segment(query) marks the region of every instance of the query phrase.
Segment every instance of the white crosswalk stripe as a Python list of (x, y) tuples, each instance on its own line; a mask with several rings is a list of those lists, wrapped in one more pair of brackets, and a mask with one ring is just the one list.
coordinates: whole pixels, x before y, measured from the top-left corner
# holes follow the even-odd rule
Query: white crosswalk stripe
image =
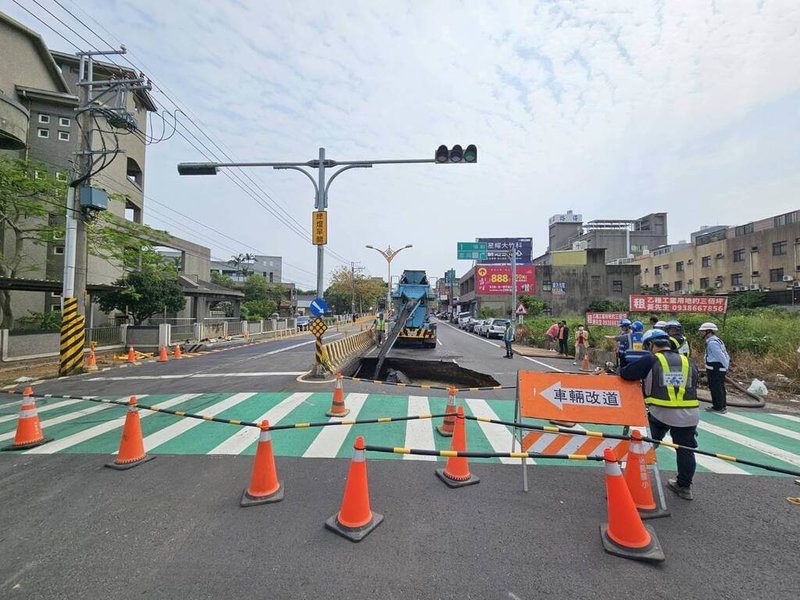
[(771, 413), (771, 415), (777, 417), (795, 422), (800, 423), (800, 417), (794, 415), (775, 413)]
[[(52, 403), (54, 404), (48, 404), (36, 407), (39, 414), (72, 405), (83, 401), (76, 399), (70, 399), (57, 402)], [(0, 417), (0, 423), (7, 422), (16, 419), (18, 415), (14, 414), (12, 415), (7, 415)]]
[[(750, 473), (732, 463), (719, 459), (698, 454), (695, 454), (696, 464), (714, 473), (750, 475)], [(665, 435), (664, 441), (672, 442), (671, 435)], [(677, 450), (670, 448), (668, 450), (674, 454)]]
[[(245, 451), (249, 446), (257, 441), (259, 434), (259, 429), (252, 427), (241, 427), (236, 433), (211, 450), (208, 454), (238, 455)], [(267, 411), (254, 421), (258, 422), (268, 420), (271, 425), (275, 425), (311, 396), (311, 393), (293, 393), (274, 407)]]
[[(122, 416), (49, 443), (27, 451), (26, 454), (49, 454), (66, 449), (86, 441), (123, 426), (127, 415)], [(200, 395), (201, 394), (184, 394), (155, 405), (161, 408), (168, 408), (180, 404)], [(139, 413), (140, 420), (158, 413), (142, 410)], [(145, 395), (141, 395), (137, 398), (141, 399)], [(127, 409), (120, 407), (123, 411), (127, 411)]]
[[(436, 449), (434, 438), (434, 428), (436, 424), (432, 419), (425, 419), (423, 420), (411, 420), (406, 423), (405, 447), (409, 448), (424, 449)], [(408, 403), (407, 415), (411, 416), (430, 413), (430, 406), (427, 396), (409, 396)], [(401, 459), (408, 460), (437, 461), (436, 456), (427, 456), (404, 454)]]
[[(483, 434), (489, 442), (495, 452), (510, 452), (513, 446), (515, 452), (519, 447), (518, 441), (514, 439), (513, 434), (506, 426), (478, 421), (478, 424)], [(485, 400), (479, 399), (466, 399), (465, 402), (474, 416), (484, 418), (499, 420), (498, 416)], [(521, 464), (521, 459), (514, 459), (506, 457), (500, 459), (501, 463), (506, 464)], [(529, 464), (535, 464), (534, 459), (528, 459)]]
[(800, 441), (800, 432), (794, 431), (768, 423), (762, 422), (752, 418), (737, 413), (729, 412), (720, 416), (746, 424), (796, 440)]
[[(111, 408), (114, 405), (106, 404), (98, 404), (76, 411), (45, 420), (40, 420), (40, 427), (44, 430), (49, 427), (57, 425), (91, 415)], [(8, 433), (0, 435), (0, 441), (4, 441), (15, 437), (15, 430)], [(128, 399), (127, 395), (117, 399), (123, 401)]]
[(748, 437), (724, 428), (701, 421), (698, 428), (736, 443), (757, 451), (795, 466), (800, 466), (800, 456), (773, 446)]
[[(351, 425), (343, 425), (341, 426), (325, 427), (319, 433), (303, 455), (303, 457), (325, 457), (329, 458), (336, 457), (340, 449), (352, 427)], [(360, 411), (367, 400), (368, 394), (360, 393), (351, 393), (346, 396), (345, 401), (345, 406), (351, 410), (347, 417), (349, 419), (356, 419)], [(341, 419), (333, 417), (329, 421), (340, 421)]]

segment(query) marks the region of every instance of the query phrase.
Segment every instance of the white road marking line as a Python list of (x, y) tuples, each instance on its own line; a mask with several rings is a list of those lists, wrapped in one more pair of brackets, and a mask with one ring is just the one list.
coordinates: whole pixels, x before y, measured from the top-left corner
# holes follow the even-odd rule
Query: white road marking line
[[(323, 428), (305, 452), (302, 457), (324, 457), (331, 458), (336, 457), (349, 432), (352, 427), (351, 425), (341, 425), (343, 426), (327, 427)], [(369, 394), (361, 393), (351, 393), (346, 396), (345, 402), (346, 406), (350, 411), (346, 418), (351, 419), (356, 419), (360, 411), (363, 407)], [(341, 421), (341, 418), (333, 417), (329, 421)]]
[[(144, 445), (146, 450), (151, 450), (205, 422), (198, 419), (186, 418), (179, 419), (179, 421), (144, 438)], [(206, 415), (215, 416), (221, 412), (234, 406), (255, 395), (255, 393), (238, 393), (222, 401), (203, 409), (202, 413)]]
[(552, 366), (532, 358), (527, 356), (521, 355), (519, 355), (523, 358), (527, 360), (535, 363), (560, 373), (564, 373), (565, 371)]
[(254, 372), (232, 373), (200, 373), (191, 375), (188, 377), (195, 378), (231, 377), (257, 377), (280, 376), (295, 376), (304, 374), (308, 371), (301, 371), (299, 372)]
[[(714, 473), (749, 475), (752, 474), (732, 463), (712, 457), (708, 457), (703, 455), (695, 454), (696, 463)], [(672, 439), (670, 435), (666, 435), (664, 439), (666, 441), (672, 442)], [(676, 449), (668, 448), (672, 453), (676, 453)]]
[(795, 422), (800, 423), (800, 417), (793, 415), (774, 413), (769, 413), (773, 416), (788, 420)]
[[(81, 410), (56, 417), (46, 420), (40, 421), (40, 425), (42, 429), (93, 414), (97, 412), (111, 408), (112, 405), (108, 404), (98, 404)], [(11, 439), (15, 436), (15, 431), (14, 431), (0, 435), (0, 441)], [(118, 399), (122, 401), (129, 399), (128, 397), (123, 397)]]
[[(258, 438), (260, 430), (253, 427), (241, 427), (238, 431), (209, 452), (207, 454), (214, 454), (237, 455), (245, 451), (251, 444), (256, 442)], [(276, 424), (311, 396), (311, 393), (306, 392), (302, 393), (294, 393), (253, 421), (260, 423), (263, 420), (268, 420), (272, 426)]]
[(785, 428), (768, 423), (766, 423), (738, 414), (729, 412), (720, 416), (749, 425), (796, 440), (800, 441), (800, 432), (793, 431)]
[[(32, 449), (26, 452), (26, 454), (51, 454), (71, 447), (123, 426), (126, 418), (126, 414), (121, 417), (108, 421), (66, 437)], [(171, 399), (157, 404), (158, 408), (168, 408), (187, 401), (202, 394), (183, 394)], [(141, 410), (139, 413), (140, 420), (148, 417), (157, 413), (145, 410)], [(139, 400), (146, 395), (139, 395)]]
[(800, 456), (773, 446), (753, 439), (741, 434), (701, 421), (697, 428), (739, 444), (795, 466), (800, 466)]
[[(0, 405), (0, 409), (22, 404), (21, 403), (21, 398), (12, 401), (1, 404)], [(14, 384), (14, 385), (10, 387), (16, 387), (17, 384)], [(10, 388), (2, 388), (5, 389), (12, 389)]]
[[(514, 439), (513, 434), (506, 426), (478, 421), (478, 424), (483, 434), (489, 442), (495, 452), (507, 452), (513, 447), (515, 451), (519, 448), (518, 441)], [(474, 416), (484, 418), (499, 420), (498, 416), (492, 409), (486, 401), (482, 399), (465, 399), (465, 402)], [(521, 459), (516, 459), (505, 457), (500, 459), (501, 463), (506, 464), (521, 464)], [(531, 464), (535, 464), (534, 459), (527, 459)]]
[[(75, 399), (68, 399), (70, 400), (65, 400), (51, 404), (41, 406), (37, 406), (37, 412), (40, 414), (52, 410), (60, 408), (81, 402), (83, 400)], [(1, 423), (13, 420), (17, 418), (17, 414), (13, 414), (0, 417), (0, 423)]]
[[(448, 324), (448, 327), (462, 334), (474, 339), (474, 337), (467, 332)], [(501, 346), (498, 344), (493, 342), (488, 339), (484, 339), (480, 336), (478, 336), (477, 339), (482, 342), (487, 343), (495, 347), (499, 348)]]
[(122, 381), (145, 380), (156, 380), (179, 379), (187, 378), (190, 375), (183, 374), (178, 375), (142, 375), (120, 376), (114, 376), (108, 377), (104, 376), (88, 378), (87, 381), (93, 382), (102, 381)]
[[(406, 432), (404, 446), (408, 448), (427, 449), (436, 449), (433, 430), (434, 424), (433, 419), (426, 419), (424, 420), (411, 420), (406, 422)], [(430, 406), (427, 396), (408, 396), (408, 404), (407, 415), (411, 416), (430, 413)], [(437, 457), (433, 456), (414, 455), (404, 454), (401, 459), (406, 460), (437, 461)]]
[(443, 346), (443, 344), (439, 338), (437, 336), (437, 343), (441, 346)]

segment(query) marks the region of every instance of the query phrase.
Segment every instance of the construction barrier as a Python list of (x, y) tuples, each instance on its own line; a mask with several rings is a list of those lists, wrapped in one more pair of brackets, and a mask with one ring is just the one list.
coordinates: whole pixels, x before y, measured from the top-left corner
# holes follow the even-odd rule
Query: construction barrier
[(362, 352), (374, 345), (375, 341), (371, 330), (367, 330), (348, 337), (328, 343), (322, 344), (323, 364), (333, 373), (347, 364), (352, 356)]
[(82, 372), (84, 364), (84, 342), (85, 338), (84, 317), (78, 314), (78, 299), (73, 297), (64, 298), (60, 336), (60, 352), (59, 375), (64, 376)]

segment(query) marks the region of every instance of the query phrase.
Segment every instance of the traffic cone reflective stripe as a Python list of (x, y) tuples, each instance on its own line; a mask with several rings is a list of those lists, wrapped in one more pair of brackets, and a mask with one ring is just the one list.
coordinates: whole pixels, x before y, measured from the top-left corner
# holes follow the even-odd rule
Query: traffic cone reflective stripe
[(351, 411), (345, 407), (344, 393), (341, 373), (337, 372), (336, 377), (333, 397), (332, 406), (326, 413), (327, 416), (334, 417), (344, 417)]
[[(468, 459), (463, 456), (456, 456), (454, 457), (449, 457), (445, 469), (436, 469), (436, 475), (446, 484), (450, 487), (462, 487), (479, 483), (480, 479), (470, 473)], [(467, 452), (466, 430), (464, 414), (464, 410), (462, 406), (458, 406), (457, 410), (455, 430), (451, 442), (451, 450), (457, 452)]]
[(624, 476), (635, 505), (642, 519), (649, 519), (669, 516), (669, 512), (658, 507), (653, 496), (646, 460), (647, 449), (638, 430), (632, 430), (632, 436), (633, 440), (629, 446)]
[(131, 396), (120, 442), (119, 450), (116, 458), (114, 462), (106, 464), (105, 466), (119, 470), (128, 469), (137, 466), (154, 458), (152, 455), (147, 455), (144, 448), (143, 439), (139, 415), (135, 396)]
[(99, 370), (96, 363), (96, 356), (94, 350), (94, 342), (90, 346), (90, 351), (88, 356), (88, 360), (86, 370), (91, 372)]
[(136, 360), (136, 356), (134, 348), (131, 345), (128, 350), (127, 362), (133, 364)]
[(165, 346), (162, 345), (160, 349), (159, 358), (159, 362), (166, 362), (168, 361), (168, 357)]
[(453, 385), (448, 390), (448, 398), (445, 412), (445, 416), (442, 423), (436, 428), (439, 434), (446, 437), (451, 437), (454, 433), (456, 421), (456, 389)]
[(358, 436), (354, 445), (354, 453), (349, 470), (340, 511), (326, 521), (326, 527), (354, 542), (360, 541), (383, 521), (383, 515), (371, 511), (368, 486), (365, 446), (363, 437)]
[(250, 485), (244, 492), (240, 502), (242, 507), (281, 501), (284, 497), (284, 488), (283, 483), (279, 481), (276, 470), (268, 420), (263, 420), (260, 425), (260, 431), (255, 459), (253, 465)]
[(608, 523), (600, 525), (601, 537), (605, 550), (610, 553), (632, 559), (657, 562), (665, 560), (664, 554), (653, 529), (643, 523), (639, 515), (612, 449), (606, 448), (604, 452), (605, 464), (605, 478), (608, 514)]
[(44, 444), (53, 438), (46, 438), (41, 428), (33, 395), (33, 391), (31, 387), (27, 387), (23, 392), (23, 398), (18, 415), (18, 420), (13, 443), (2, 450), (12, 450), (32, 448)]
[(174, 358), (177, 359), (181, 359), (183, 358), (182, 353), (182, 349), (180, 344), (177, 344), (174, 350)]
[(580, 368), (581, 371), (591, 371), (592, 369), (590, 364), (588, 355), (589, 351), (588, 348), (584, 348), (583, 357)]

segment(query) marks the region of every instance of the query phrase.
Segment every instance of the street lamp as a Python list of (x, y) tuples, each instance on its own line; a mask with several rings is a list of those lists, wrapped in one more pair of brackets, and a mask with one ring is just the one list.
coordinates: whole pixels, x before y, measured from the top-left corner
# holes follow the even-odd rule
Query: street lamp
[(366, 248), (375, 250), (381, 254), (387, 261), (387, 267), (388, 271), (387, 276), (387, 286), (386, 311), (390, 316), (391, 312), (391, 263), (395, 256), (405, 249), (414, 247), (410, 244), (393, 251), (389, 245), (385, 251), (366, 244)]

